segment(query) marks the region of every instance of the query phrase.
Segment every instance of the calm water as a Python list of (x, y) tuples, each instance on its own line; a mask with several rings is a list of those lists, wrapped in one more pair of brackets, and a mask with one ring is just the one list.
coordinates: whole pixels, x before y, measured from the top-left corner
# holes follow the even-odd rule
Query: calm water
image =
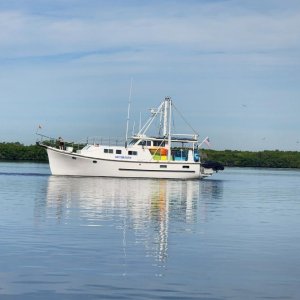
[(201, 181), (154, 180), (99, 178), (74, 178), (50, 176), (48, 165), (24, 163), (0, 163), (0, 299), (194, 299), (300, 299), (300, 170), (228, 169), (209, 180)]

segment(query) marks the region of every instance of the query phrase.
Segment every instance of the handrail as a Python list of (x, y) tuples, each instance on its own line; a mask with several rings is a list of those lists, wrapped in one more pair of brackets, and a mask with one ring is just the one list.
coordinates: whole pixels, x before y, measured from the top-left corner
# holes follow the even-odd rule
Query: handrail
[[(40, 133), (36, 133), (36, 135), (40, 137), (40, 140), (37, 140), (37, 144), (38, 143), (47, 145), (48, 142), (50, 145), (50, 146), (59, 148), (60, 147), (59, 142), (60, 141), (59, 138), (54, 138)], [(82, 146), (86, 144), (78, 142), (71, 141), (67, 141), (63, 140), (64, 147), (70, 146), (71, 145), (74, 149), (77, 145), (77, 149), (79, 149), (81, 145)], [(45, 142), (47, 143), (44, 143)]]
[(125, 144), (125, 142), (124, 138), (113, 138), (109, 137), (105, 138), (101, 137), (88, 137), (86, 143), (89, 144), (95, 145), (96, 144), (110, 146), (120, 146)]
[(55, 140), (55, 138), (51, 137), (38, 133), (35, 134), (39, 136), (42, 138), (46, 138), (50, 140)]

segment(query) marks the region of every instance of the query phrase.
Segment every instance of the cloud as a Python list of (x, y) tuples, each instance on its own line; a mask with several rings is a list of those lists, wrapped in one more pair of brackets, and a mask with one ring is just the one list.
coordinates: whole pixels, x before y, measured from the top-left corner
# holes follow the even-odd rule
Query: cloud
[[(172, 55), (186, 51), (191, 54), (199, 52), (222, 52), (226, 54), (252, 53), (265, 51), (269, 52), (281, 50), (299, 49), (300, 43), (300, 15), (300, 11), (282, 13), (277, 11), (267, 14), (254, 11), (240, 11), (222, 2), (218, 3), (213, 2), (213, 5), (195, 5), (191, 8), (186, 5), (178, 4), (172, 7), (171, 11), (166, 16), (162, 13), (156, 14), (160, 7), (164, 13), (167, 9), (163, 3), (154, 8), (146, 6), (125, 8), (106, 7), (105, 13), (93, 12), (93, 7), (90, 8), (89, 17), (84, 16), (46, 15), (32, 14), (22, 11), (1, 11), (0, 16), (0, 59), (21, 57), (47, 56), (71, 53), (106, 51), (114, 53), (114, 49), (125, 48), (133, 51), (147, 49), (167, 51)], [(208, 12), (212, 9), (216, 10), (218, 6), (218, 12), (214, 17)]]
[[(242, 136), (254, 136), (258, 127), (263, 131), (269, 129), (264, 121), (265, 114), (275, 127), (290, 117), (285, 134), (290, 137), (291, 125), (298, 121), (294, 113), (300, 109), (294, 99), (299, 99), (299, 86), (300, 6), (296, 0), (287, 2), (278, 0), (250, 1), (233, 0), (227, 1), (196, 0), (176, 1), (171, 0), (159, 1), (128, 0), (116, 1), (84, 0), (20, 1), (12, 0), (4, 4), (0, 2), (0, 85), (2, 110), (0, 135), (5, 138), (7, 128), (14, 128), (15, 140), (20, 136), (31, 140), (27, 132), (41, 122), (50, 131), (59, 131), (64, 124), (68, 134), (86, 132), (93, 127), (100, 131), (113, 120), (112, 130), (123, 128), (123, 120), (114, 117), (114, 113), (126, 115), (126, 105), (131, 76), (134, 76), (134, 106), (137, 112), (157, 103), (165, 95), (169, 95), (180, 101), (176, 106), (191, 118), (191, 123), (208, 135), (212, 132), (220, 144), (228, 146), (228, 136), (234, 136), (234, 140)], [(247, 111), (240, 112), (241, 103), (248, 103)], [(243, 128), (243, 120), (249, 120), (247, 128)], [(248, 148), (255, 144), (249, 140)], [(265, 133), (268, 141), (272, 139)]]

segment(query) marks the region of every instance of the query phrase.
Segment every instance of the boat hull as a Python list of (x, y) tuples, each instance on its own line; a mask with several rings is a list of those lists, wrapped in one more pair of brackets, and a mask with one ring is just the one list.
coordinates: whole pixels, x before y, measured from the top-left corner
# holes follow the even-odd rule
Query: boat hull
[(53, 175), (76, 176), (87, 176), (110, 177), (143, 178), (158, 178), (181, 179), (200, 179), (211, 175), (213, 173), (208, 170), (204, 173), (200, 163), (176, 162), (156, 161), (148, 162), (112, 160), (85, 156), (75, 153), (69, 152), (46, 146), (49, 160), (50, 170)]

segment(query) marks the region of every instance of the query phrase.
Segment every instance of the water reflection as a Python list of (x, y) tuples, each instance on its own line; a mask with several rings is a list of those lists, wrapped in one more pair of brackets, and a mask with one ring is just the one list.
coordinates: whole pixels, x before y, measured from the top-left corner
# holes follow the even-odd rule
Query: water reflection
[[(80, 222), (80, 226), (109, 226), (123, 231), (122, 236), (122, 242), (125, 252), (129, 234), (135, 236), (135, 243), (143, 245), (148, 256), (154, 257), (157, 262), (163, 265), (168, 255), (169, 228), (172, 223), (172, 230), (186, 230), (188, 224), (192, 225), (198, 223), (198, 217), (202, 218), (205, 213), (206, 200), (219, 197), (222, 192), (221, 185), (212, 181), (200, 182), (195, 180), (187, 181), (140, 179), (93, 178), (69, 177), (61, 177), (49, 176), (45, 202), (36, 202), (35, 215), (38, 222), (44, 215), (48, 219), (53, 219), (58, 223), (69, 224), (75, 222)], [(198, 199), (205, 200), (204, 203)]]

